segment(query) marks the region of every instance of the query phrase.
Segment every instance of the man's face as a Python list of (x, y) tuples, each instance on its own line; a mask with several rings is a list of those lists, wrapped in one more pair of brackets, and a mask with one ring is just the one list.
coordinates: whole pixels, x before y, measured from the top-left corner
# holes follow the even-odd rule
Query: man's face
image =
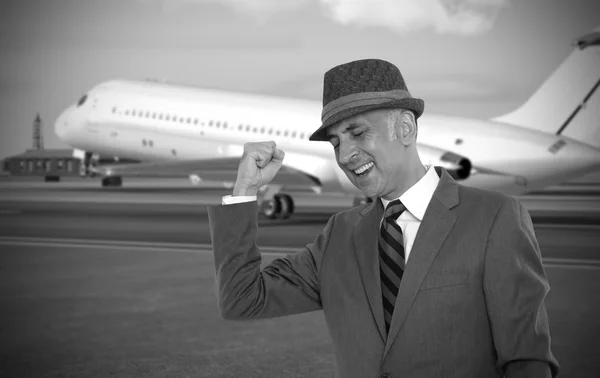
[(331, 126), (327, 130), (327, 136), (334, 149), (338, 166), (342, 169), (353, 184), (368, 197), (387, 197), (395, 193), (401, 186), (403, 173), (406, 169), (404, 165), (406, 150), (402, 137), (402, 112), (395, 121), (388, 125), (388, 115), (391, 109), (378, 109), (350, 117)]

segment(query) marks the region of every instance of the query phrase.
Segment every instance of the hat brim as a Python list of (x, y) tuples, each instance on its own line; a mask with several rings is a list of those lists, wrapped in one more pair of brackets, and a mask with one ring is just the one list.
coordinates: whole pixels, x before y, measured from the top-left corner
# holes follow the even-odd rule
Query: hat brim
[(326, 137), (326, 128), (345, 119), (361, 113), (377, 109), (388, 108), (399, 108), (413, 111), (417, 119), (423, 114), (424, 108), (424, 102), (422, 99), (412, 98), (406, 98), (399, 100), (395, 100), (379, 104), (367, 105), (350, 108), (342, 111), (332, 116), (325, 121), (309, 138), (310, 141), (329, 141)]

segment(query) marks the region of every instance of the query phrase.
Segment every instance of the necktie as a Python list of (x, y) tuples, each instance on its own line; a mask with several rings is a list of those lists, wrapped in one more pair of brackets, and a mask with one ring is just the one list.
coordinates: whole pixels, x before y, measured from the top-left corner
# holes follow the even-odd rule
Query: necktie
[(402, 229), (395, 221), (406, 208), (399, 199), (389, 203), (385, 211), (384, 218), (381, 227), (379, 237), (379, 255), (381, 284), (385, 323), (387, 332), (389, 332), (394, 307), (405, 265), (405, 256)]

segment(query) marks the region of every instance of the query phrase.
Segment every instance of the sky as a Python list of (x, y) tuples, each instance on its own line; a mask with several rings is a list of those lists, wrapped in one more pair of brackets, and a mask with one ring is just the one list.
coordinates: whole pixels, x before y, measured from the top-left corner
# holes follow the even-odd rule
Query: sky
[(600, 2), (596, 0), (207, 0), (5, 0), (0, 15), (0, 158), (20, 153), (32, 146), (32, 125), (37, 112), (42, 117), (45, 148), (68, 148), (54, 135), (53, 124), (59, 113), (97, 83), (114, 79), (155, 79), (204, 87), (321, 101), (324, 72), (336, 65), (363, 58), (386, 59), (399, 67), (412, 95), (425, 100), (425, 112), (487, 119), (509, 112), (525, 101), (572, 51), (574, 39), (600, 26)]

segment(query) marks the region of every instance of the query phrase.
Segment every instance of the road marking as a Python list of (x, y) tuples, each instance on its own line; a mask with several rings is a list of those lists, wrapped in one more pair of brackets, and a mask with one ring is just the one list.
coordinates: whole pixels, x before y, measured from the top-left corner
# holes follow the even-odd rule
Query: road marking
[[(121, 250), (144, 251), (162, 251), (192, 253), (213, 253), (211, 244), (149, 242), (141, 241), (129, 241), (86, 239), (52, 238), (24, 237), (0, 237), (0, 245), (38, 246), (45, 247), (76, 248), (81, 248), (111, 250), (117, 248)], [(545, 267), (556, 268), (569, 268), (576, 269), (580, 268), (591, 269), (600, 269), (600, 259), (555, 258), (547, 257), (542, 259)], [(262, 255), (269, 256), (280, 257), (302, 250), (302, 247), (275, 247), (259, 246)]]
[[(22, 237), (0, 237), (0, 244), (7, 245), (22, 245), (52, 247), (65, 247), (70, 248), (74, 247), (85, 248), (110, 249), (117, 248), (131, 250), (150, 250), (171, 251), (191, 253), (212, 253), (212, 244), (148, 242), (142, 241), (128, 241), (108, 240), (86, 239), (54, 238)], [(259, 247), (263, 255), (283, 256), (290, 253), (298, 252), (302, 248), (286, 247), (264, 247)]]

